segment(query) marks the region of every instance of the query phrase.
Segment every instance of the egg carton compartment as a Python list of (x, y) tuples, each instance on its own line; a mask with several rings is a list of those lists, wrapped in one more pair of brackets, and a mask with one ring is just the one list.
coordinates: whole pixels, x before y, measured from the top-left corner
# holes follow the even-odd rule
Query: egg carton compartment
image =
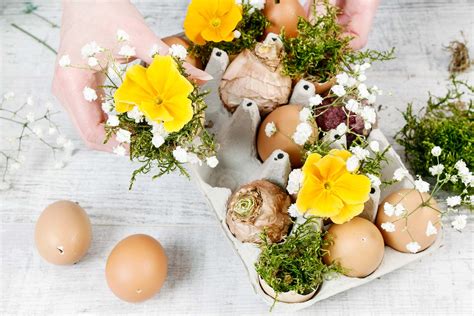
[[(252, 100), (244, 99), (232, 115), (222, 104), (219, 93), (219, 85), (223, 75), (229, 63), (229, 57), (225, 52), (215, 48), (205, 70), (214, 77), (203, 87), (210, 92), (207, 98), (206, 120), (209, 124), (211, 132), (215, 134), (220, 147), (217, 155), (219, 162), (218, 166), (212, 169), (204, 165), (191, 167), (192, 178), (203, 193), (210, 207), (215, 213), (226, 236), (232, 244), (234, 250), (246, 267), (249, 279), (256, 293), (269, 305), (273, 305), (274, 299), (267, 295), (261, 286), (254, 265), (258, 258), (260, 251), (257, 245), (249, 243), (243, 243), (236, 239), (230, 231), (226, 223), (227, 202), (233, 191), (242, 185), (260, 179), (266, 179), (285, 188), (291, 168), (288, 154), (280, 150), (276, 150), (264, 163), (259, 160), (256, 147), (256, 137), (261, 119), (257, 104)], [(352, 278), (341, 275), (331, 280), (323, 282), (314, 296), (306, 302), (298, 303), (288, 303), (278, 302), (273, 309), (277, 311), (296, 311), (312, 305), (319, 301), (364, 284), (402, 267), (431, 253), (440, 247), (443, 237), (440, 231), (435, 243), (425, 250), (416, 254), (401, 253), (386, 246), (382, 263), (372, 274), (364, 278)], [(408, 179), (402, 181), (381, 190), (373, 190), (361, 216), (373, 222), (376, 216), (379, 202), (391, 193), (403, 188), (413, 188)], [(390, 179), (396, 169), (404, 166), (400, 158), (391, 147), (387, 153), (388, 163), (384, 165), (381, 178)], [(314, 89), (307, 89), (306, 82), (302, 81), (295, 86), (291, 100), (307, 100)], [(376, 128), (369, 134), (369, 140), (377, 140), (383, 149), (389, 146), (389, 142), (380, 130)]]

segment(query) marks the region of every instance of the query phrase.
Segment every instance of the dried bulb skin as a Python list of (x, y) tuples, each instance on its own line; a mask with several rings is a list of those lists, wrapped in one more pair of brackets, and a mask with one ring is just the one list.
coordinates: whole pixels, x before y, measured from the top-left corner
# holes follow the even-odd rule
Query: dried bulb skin
[(291, 201), (290, 197), (278, 186), (268, 181), (258, 180), (239, 188), (230, 198), (228, 202), (226, 221), (229, 228), (233, 235), (239, 240), (243, 242), (260, 243), (260, 234), (265, 230), (271, 242), (280, 242), (287, 234), (291, 224), (291, 219), (287, 211)]

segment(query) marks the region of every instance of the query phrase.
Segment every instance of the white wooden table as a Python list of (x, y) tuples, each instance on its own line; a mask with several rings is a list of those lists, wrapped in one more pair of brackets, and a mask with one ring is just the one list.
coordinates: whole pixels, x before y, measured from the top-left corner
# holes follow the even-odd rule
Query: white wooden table
[[(65, 134), (80, 148), (71, 163), (63, 170), (55, 170), (50, 152), (38, 143), (32, 143), (27, 154), (28, 159), (13, 179), (14, 187), (9, 191), (0, 193), (1, 233), (1, 296), (0, 314), (48, 315), (87, 314), (243, 314), (266, 313), (268, 308), (253, 292), (241, 262), (233, 252), (201, 195), (187, 179), (174, 175), (153, 182), (148, 177), (140, 177), (133, 191), (128, 191), (128, 180), (133, 167), (128, 161), (112, 155), (86, 150), (65, 115), (58, 116)], [(424, 102), (427, 90), (442, 93), (449, 57), (442, 47), (464, 30), (472, 51), (474, 6), (472, 0), (444, 1), (407, 0), (382, 2), (368, 46), (375, 48), (397, 47), (397, 60), (372, 67), (369, 79), (387, 92), (379, 101), (384, 106), (380, 114), (384, 133), (391, 138), (402, 125), (400, 112), (409, 101)], [(435, 254), (364, 286), (349, 291), (320, 303), (300, 313), (304, 315), (347, 314), (423, 314), (473, 314), (473, 218), (462, 234), (447, 228), (444, 246)], [(1, 92), (14, 91), (20, 96), (33, 95), (38, 105), (52, 99), (50, 89), (54, 60), (54, 55), (10, 26), (12, 21), (45, 39), (55, 48), (58, 43), (58, 32), (34, 16), (22, 14), (22, 1), (4, 0), (0, 6), (1, 18)], [(119, 301), (108, 289), (104, 277), (105, 261), (110, 251), (119, 240), (133, 233), (146, 233), (158, 238), (166, 248), (169, 259), (169, 276), (161, 293), (143, 304), (130, 304)], [(93, 225), (93, 244), (87, 257), (77, 265), (70, 267), (58, 267), (47, 264), (38, 255), (34, 247), (33, 234), (35, 221), (46, 205), (58, 199), (69, 199), (80, 202), (90, 215)], [(179, 32), (187, 0), (137, 1), (137, 5), (153, 29), (161, 36)], [(61, 14), (59, 1), (41, 0), (39, 12), (59, 23)], [(2, 121), (0, 128), (2, 136), (9, 133)]]

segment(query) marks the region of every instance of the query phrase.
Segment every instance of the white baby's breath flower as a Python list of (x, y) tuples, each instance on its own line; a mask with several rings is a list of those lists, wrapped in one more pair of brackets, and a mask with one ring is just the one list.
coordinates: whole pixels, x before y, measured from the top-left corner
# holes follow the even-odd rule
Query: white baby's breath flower
[(128, 45), (125, 45), (121, 47), (118, 53), (118, 55), (126, 57), (131, 57), (136, 55), (136, 51), (135, 47), (132, 47)]
[(113, 104), (111, 102), (107, 101), (101, 104), (101, 108), (104, 113), (108, 114), (112, 112), (113, 110)]
[(159, 148), (164, 144), (165, 140), (165, 139), (162, 135), (156, 134), (154, 134), (152, 138), (152, 143), (155, 148)]
[(374, 140), (375, 141), (371, 141), (369, 144), (370, 149), (375, 153), (378, 153), (380, 150), (380, 144), (379, 142)]
[(45, 103), (45, 106), (48, 111), (52, 111), (54, 108), (54, 107), (53, 103), (48, 101), (48, 102)]
[(439, 157), (441, 155), (442, 149), (438, 146), (436, 146), (431, 149), (431, 154), (435, 157)]
[(368, 129), (370, 129), (372, 124), (375, 124), (376, 122), (376, 118), (377, 118), (375, 110), (372, 106), (364, 106), (361, 110), (359, 114), (363, 119), (365, 124), (365, 128)]
[(153, 44), (150, 50), (149, 55), (150, 57), (154, 57), (157, 53), (158, 55), (160, 51), (160, 48), (158, 44)]
[(10, 189), (11, 188), (11, 184), (8, 182), (4, 180), (0, 180), (0, 191), (6, 191)]
[(384, 211), (385, 214), (390, 217), (394, 215), (395, 211), (395, 206), (388, 202), (385, 202), (383, 207)]
[(28, 96), (26, 100), (26, 104), (29, 106), (30, 106), (34, 105), (34, 100), (32, 96)]
[(131, 139), (131, 132), (124, 129), (119, 129), (116, 134), (116, 140), (121, 143), (130, 143)]
[(72, 155), (73, 152), (75, 148), (74, 144), (71, 140), (67, 140), (64, 144), (63, 146), (64, 150), (67, 155)]
[(125, 156), (126, 154), (126, 148), (124, 146), (120, 145), (117, 146), (113, 148), (113, 153), (117, 155), (118, 156)]
[(369, 104), (373, 104), (375, 103), (377, 98), (375, 94), (370, 94), (367, 99), (367, 101)]
[(244, 3), (248, 3), (251, 7), (258, 10), (262, 10), (264, 8), (265, 4), (265, 0), (236, 0), (236, 3), (240, 5), (243, 5)]
[(60, 160), (59, 160), (55, 161), (55, 162), (53, 166), (56, 169), (61, 169), (65, 167), (65, 162)]
[(56, 140), (56, 144), (61, 147), (65, 145), (64, 144), (68, 141), (66, 137), (62, 135), (59, 135)]
[(373, 187), (377, 187), (377, 188), (381, 185), (381, 181), (380, 178), (372, 174), (367, 174), (367, 176), (370, 180)]
[(346, 92), (345, 88), (341, 85), (334, 85), (331, 89), (336, 96), (341, 97), (345, 95), (346, 93)]
[(381, 226), (382, 229), (388, 232), (395, 232), (396, 228), (394, 224), (390, 222), (384, 222), (386, 223), (382, 223)]
[(163, 123), (158, 123), (154, 122), (150, 125), (152, 125), (152, 133), (155, 135), (160, 135), (164, 137), (165, 138), (167, 138), (169, 133), (165, 130)]
[(309, 121), (312, 116), (311, 110), (309, 108), (305, 107), (300, 111), (299, 116), (301, 122), (305, 122)]
[(294, 202), (293, 205), (292, 203), (288, 209), (288, 213), (291, 217), (296, 218), (300, 215), (300, 212), (298, 208)]
[(362, 73), (363, 74), (360, 74), (357, 78), (357, 79), (359, 82), (363, 82), (367, 80), (367, 76), (366, 75)]
[(346, 162), (346, 168), (349, 172), (353, 172), (357, 170), (360, 164), (360, 163), (359, 159), (355, 156), (352, 156), (348, 158)]
[(464, 171), (468, 168), (467, 167), (466, 163), (462, 160), (458, 160), (455, 164), (455, 168), (459, 171), (463, 172)]
[(356, 100), (352, 99), (351, 99), (349, 100), (348, 100), (345, 106), (346, 109), (351, 112), (356, 113), (357, 113), (359, 108), (359, 104)]
[(349, 80), (349, 75), (346, 73), (342, 73), (337, 75), (336, 74), (336, 79), (338, 84), (342, 86), (346, 86)]
[(91, 67), (96, 67), (99, 63), (98, 64), (98, 59), (94, 57), (89, 57), (88, 60), (88, 65)]
[(404, 206), (402, 205), (404, 204), (399, 203), (394, 206), (394, 215), (398, 217), (403, 215), (403, 214), (406, 210)]
[(241, 36), (241, 32), (237, 30), (234, 30), (233, 34), (234, 36), (234, 38), (239, 39)]
[(426, 236), (436, 235), (438, 233), (437, 229), (433, 224), (431, 221), (429, 221), (426, 228)]
[(57, 129), (54, 127), (49, 127), (48, 129), (48, 133), (49, 135), (53, 135), (57, 133)]
[(216, 168), (219, 163), (219, 162), (216, 156), (213, 156), (206, 158), (206, 164), (211, 168)]
[(185, 163), (188, 162), (188, 157), (186, 149), (182, 148), (181, 146), (177, 146), (176, 149), (174, 149), (172, 154), (177, 161), (181, 163)]
[(58, 62), (60, 67), (67, 67), (71, 65), (71, 60), (69, 56), (70, 55), (62, 55)]
[(265, 135), (268, 137), (272, 137), (277, 131), (277, 130), (276, 126), (274, 122), (270, 122), (266, 124), (265, 129)]
[(459, 231), (460, 231), (465, 228), (465, 227), (467, 223), (467, 216), (465, 215), (460, 215), (456, 216), (454, 221), (451, 222), (451, 224), (453, 227), (455, 229)]
[(358, 160), (363, 161), (367, 159), (370, 155), (370, 152), (367, 150), (359, 146), (355, 146), (350, 149), (351, 152), (356, 156)]
[(129, 37), (128, 33), (127, 33), (123, 30), (122, 29), (118, 29), (116, 34), (118, 43), (119, 42), (122, 42), (129, 41), (130, 37)]
[(288, 182), (286, 189), (290, 195), (294, 195), (298, 193), (301, 188), (301, 187), (303, 180), (303, 174), (301, 169), (295, 169), (290, 172)]
[(133, 109), (127, 112), (127, 117), (134, 120), (137, 123), (139, 123), (143, 121), (144, 115), (139, 109), (138, 106), (134, 106)]
[(85, 100), (89, 102), (91, 102), (97, 100), (98, 97), (96, 91), (93, 89), (87, 86), (83, 89), (83, 95)]
[(417, 253), (421, 248), (421, 247), (418, 242), (414, 241), (412, 242), (411, 242), (406, 245), (406, 249), (412, 253)]
[(41, 127), (39, 126), (35, 126), (33, 129), (33, 133), (37, 136), (41, 138), (43, 135), (43, 131)]
[(442, 164), (438, 164), (431, 167), (429, 167), (429, 173), (430, 171), (431, 175), (436, 176), (442, 174), (442, 173), (444, 169), (444, 165)]
[(93, 42), (88, 43), (82, 47), (81, 52), (83, 58), (86, 58), (91, 57), (103, 51), (103, 50), (95, 41), (91, 41)]
[(316, 95), (309, 98), (309, 104), (312, 108), (313, 107), (320, 105), (323, 101), (323, 98), (318, 94), (316, 94)]
[(371, 64), (367, 62), (364, 62), (366, 63), (360, 65), (360, 71), (365, 71), (371, 67)]
[(397, 181), (401, 181), (410, 174), (409, 173), (405, 168), (399, 168), (394, 171), (393, 179)]
[(169, 54), (172, 56), (182, 60), (185, 60), (188, 54), (188, 53), (185, 47), (181, 45), (177, 44), (172, 44), (169, 50)]
[(11, 91), (6, 93), (3, 96), (3, 97), (5, 100), (9, 100), (15, 97), (15, 93)]
[(429, 183), (421, 179), (422, 178), (418, 176), (418, 177), (414, 182), (415, 187), (419, 192), (424, 193), (428, 192), (429, 190)]
[(32, 112), (28, 112), (26, 115), (26, 119), (29, 123), (33, 123), (35, 120), (35, 114)]
[(462, 200), (461, 196), (451, 196), (446, 199), (446, 202), (449, 207), (455, 207), (461, 204)]
[(344, 123), (340, 123), (336, 128), (336, 134), (340, 136), (342, 136), (347, 133), (347, 131), (348, 129), (346, 124)]
[(10, 169), (13, 171), (16, 171), (20, 169), (21, 165), (19, 162), (14, 162), (10, 165)]
[(295, 143), (302, 146), (303, 145), (308, 141), (312, 134), (313, 130), (310, 124), (303, 122), (299, 124), (298, 125), (295, 132), (292, 137)]
[(114, 127), (119, 126), (120, 122), (118, 116), (114, 115), (109, 115), (108, 118), (107, 122), (105, 123), (109, 126)]
[(367, 86), (365, 84), (361, 83), (362, 84), (359, 84), (357, 88), (358, 90), (359, 97), (363, 99), (367, 99), (369, 97), (370, 93), (368, 90)]

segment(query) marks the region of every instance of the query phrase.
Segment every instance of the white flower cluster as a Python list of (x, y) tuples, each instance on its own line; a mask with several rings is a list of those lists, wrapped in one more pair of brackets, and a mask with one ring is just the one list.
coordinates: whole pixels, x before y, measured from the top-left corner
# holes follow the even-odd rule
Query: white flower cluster
[(274, 122), (270, 122), (266, 124), (265, 128), (265, 132), (266, 136), (270, 138), (271, 137), (277, 132), (276, 124)]
[(303, 174), (301, 169), (293, 169), (289, 175), (288, 183), (286, 188), (289, 194), (292, 195), (296, 195), (300, 191), (303, 181)]
[[(371, 156), (371, 152), (367, 148), (369, 149), (374, 153), (378, 153), (380, 150), (380, 146), (379, 142), (374, 140), (370, 142), (368, 147), (363, 149), (361, 146), (354, 146), (350, 148), (352, 156), (347, 159), (346, 164), (346, 169), (350, 172), (354, 172), (360, 167), (361, 163)], [(373, 185), (378, 187), (381, 183), (380, 179), (374, 175), (370, 175), (369, 179), (370, 178)], [(339, 125), (338, 127), (337, 129), (339, 129)]]
[[(195, 153), (191, 153), (189, 152), (184, 148), (180, 146), (177, 146), (175, 150), (173, 152), (173, 156), (178, 162), (182, 163), (186, 163), (197, 164), (202, 165), (202, 161), (199, 159)], [(216, 168), (219, 162), (216, 156), (212, 156), (207, 158), (206, 159), (206, 164), (211, 168)]]
[(263, 10), (263, 9), (265, 5), (265, 0), (236, 0), (236, 3), (241, 5), (245, 4), (249, 4), (252, 8), (250, 12), (249, 12), (251, 15), (254, 11), (255, 10)]
[(298, 145), (302, 146), (308, 142), (313, 133), (313, 128), (311, 124), (311, 121), (313, 118), (311, 111), (309, 108), (304, 107), (300, 112), (299, 115), (300, 123), (297, 125), (296, 130), (292, 136), (293, 141)]
[(301, 214), (297, 206), (295, 205), (297, 204), (291, 204), (289, 208), (288, 209), (288, 213), (291, 217), (296, 218)]
[(187, 50), (184, 46), (177, 44), (172, 44), (170, 48), (168, 54), (176, 58), (180, 59), (184, 61), (186, 59), (188, 54)]

